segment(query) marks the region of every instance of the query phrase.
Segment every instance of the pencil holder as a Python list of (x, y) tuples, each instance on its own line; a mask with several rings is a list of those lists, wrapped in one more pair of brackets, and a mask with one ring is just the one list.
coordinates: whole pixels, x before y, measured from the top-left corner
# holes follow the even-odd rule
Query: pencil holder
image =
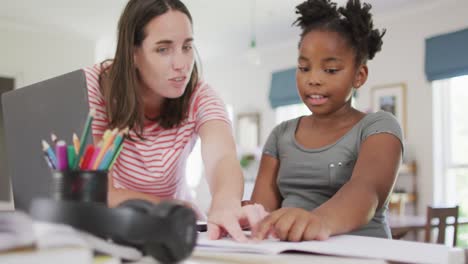
[(52, 176), (51, 189), (50, 193), (52, 198), (58, 200), (68, 200), (84, 202), (94, 202), (107, 204), (107, 196), (108, 184), (107, 177), (108, 171), (104, 170), (69, 170), (65, 171), (53, 171)]

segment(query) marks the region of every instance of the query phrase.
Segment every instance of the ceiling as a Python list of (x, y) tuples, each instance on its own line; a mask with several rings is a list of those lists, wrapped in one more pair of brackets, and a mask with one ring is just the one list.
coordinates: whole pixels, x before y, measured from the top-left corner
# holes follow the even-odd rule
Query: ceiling
[[(248, 49), (251, 36), (255, 33), (258, 47), (267, 46), (296, 38), (298, 34), (298, 30), (290, 25), (295, 19), (294, 7), (304, 0), (185, 0), (184, 2), (191, 12), (194, 20), (194, 27), (196, 43), (203, 58), (224, 56), (228, 52), (244, 52)], [(82, 0), (78, 1), (64, 0), (43, 0), (39, 1), (25, 0), (0, 0), (0, 24), (6, 22), (16, 24), (48, 27), (65, 31), (71, 31), (96, 40), (104, 37), (113, 38), (118, 18), (127, 0)], [(445, 0), (367, 0), (373, 5), (374, 14), (387, 14), (443, 1)], [(346, 0), (336, 0), (340, 5)]]

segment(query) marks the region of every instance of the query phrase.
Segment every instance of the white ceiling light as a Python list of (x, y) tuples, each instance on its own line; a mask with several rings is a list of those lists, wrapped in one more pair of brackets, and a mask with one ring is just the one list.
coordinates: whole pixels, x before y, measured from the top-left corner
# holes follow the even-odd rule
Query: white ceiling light
[(251, 0), (252, 5), (251, 10), (251, 19), (250, 23), (251, 31), (251, 36), (250, 40), (249, 47), (246, 54), (248, 62), (253, 65), (257, 66), (261, 64), (261, 57), (257, 47), (256, 36), (256, 27), (255, 18), (256, 0)]

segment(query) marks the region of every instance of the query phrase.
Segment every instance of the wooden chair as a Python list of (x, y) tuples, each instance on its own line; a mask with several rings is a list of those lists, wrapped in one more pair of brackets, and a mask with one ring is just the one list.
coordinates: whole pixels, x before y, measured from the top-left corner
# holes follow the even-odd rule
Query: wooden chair
[(391, 232), (392, 238), (392, 239), (396, 240), (400, 240), (401, 239), (407, 234), (408, 234), (409, 231), (408, 230), (404, 230), (404, 231), (397, 232), (393, 231)]
[[(445, 244), (445, 233), (447, 225), (447, 218), (454, 217), (454, 222), (449, 224), (451, 225), (453, 224), (454, 229), (453, 246), (456, 246), (457, 234), (458, 224), (459, 206), (451, 207), (435, 207), (427, 206), (427, 217), (425, 229), (425, 242), (431, 242), (431, 235), (433, 227), (437, 228), (438, 230), (437, 240), (436, 243), (441, 244)], [(438, 219), (438, 223), (434, 226), (432, 220), (434, 219)]]

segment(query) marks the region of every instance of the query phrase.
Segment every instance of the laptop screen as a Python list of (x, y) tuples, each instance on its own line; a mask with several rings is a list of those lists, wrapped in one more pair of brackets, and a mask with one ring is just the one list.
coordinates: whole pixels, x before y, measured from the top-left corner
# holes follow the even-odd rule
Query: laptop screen
[(50, 144), (51, 133), (55, 133), (59, 138), (64, 140), (71, 145), (73, 133), (81, 134), (88, 112), (88, 104), (85, 74), (81, 69), (73, 72), (53, 78), (12, 91), (3, 94), (2, 99), (3, 112), (7, 161), (7, 167), (12, 184), (15, 209), (19, 210), (28, 211), (32, 199), (38, 197), (49, 197), (51, 173), (44, 158), (41, 145), (41, 139), (47, 140)]

